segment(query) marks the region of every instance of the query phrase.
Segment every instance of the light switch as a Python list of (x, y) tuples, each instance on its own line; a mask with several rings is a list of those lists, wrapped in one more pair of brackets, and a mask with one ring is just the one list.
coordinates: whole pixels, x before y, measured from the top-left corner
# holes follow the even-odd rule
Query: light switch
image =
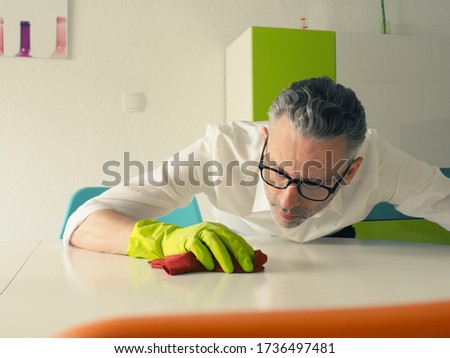
[(145, 107), (145, 98), (144, 93), (124, 93), (122, 99), (122, 110), (125, 112), (143, 112)]

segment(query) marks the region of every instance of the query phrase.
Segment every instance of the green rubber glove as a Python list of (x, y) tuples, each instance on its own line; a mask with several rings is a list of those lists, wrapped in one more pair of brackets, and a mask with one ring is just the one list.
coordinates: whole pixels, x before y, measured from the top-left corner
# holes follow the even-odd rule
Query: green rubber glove
[(186, 227), (182, 227), (151, 220), (140, 220), (135, 225), (131, 234), (127, 252), (129, 256), (151, 259), (159, 258), (191, 251), (207, 270), (213, 270), (214, 266), (213, 255), (222, 268), (225, 273), (232, 273), (234, 269), (230, 254), (234, 257), (244, 271), (249, 272), (253, 271), (253, 259), (255, 254), (253, 248), (240, 236), (221, 224), (206, 222)]

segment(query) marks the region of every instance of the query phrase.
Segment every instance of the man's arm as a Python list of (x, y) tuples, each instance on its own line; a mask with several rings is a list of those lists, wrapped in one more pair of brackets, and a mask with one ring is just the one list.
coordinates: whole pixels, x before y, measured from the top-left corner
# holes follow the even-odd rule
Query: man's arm
[(439, 169), (413, 157), (406, 153), (398, 149), (391, 147), (386, 141), (382, 145), (380, 153), (381, 162), (381, 169), (379, 187), (386, 188), (384, 192), (389, 194), (381, 199), (394, 205), (398, 211), (406, 215), (414, 217), (421, 217), (434, 222), (450, 231), (450, 179), (444, 176)]
[(85, 221), (73, 232), (70, 239), (70, 243), (74, 246), (95, 251), (126, 255), (130, 235), (136, 222), (112, 209), (104, 209), (96, 211), (87, 217)]

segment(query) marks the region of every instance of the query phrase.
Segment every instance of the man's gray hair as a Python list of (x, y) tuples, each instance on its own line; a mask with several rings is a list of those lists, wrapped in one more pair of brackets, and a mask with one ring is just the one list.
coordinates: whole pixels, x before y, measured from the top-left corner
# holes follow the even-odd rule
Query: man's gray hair
[(320, 77), (294, 82), (290, 87), (282, 91), (277, 97), (269, 109), (269, 129), (272, 130), (279, 118), (286, 115), (299, 134), (307, 138), (320, 141), (345, 136), (347, 140), (347, 153), (349, 157), (354, 157), (357, 151), (364, 140), (367, 128), (364, 108), (354, 92), (350, 89), (335, 83), (329, 77)]

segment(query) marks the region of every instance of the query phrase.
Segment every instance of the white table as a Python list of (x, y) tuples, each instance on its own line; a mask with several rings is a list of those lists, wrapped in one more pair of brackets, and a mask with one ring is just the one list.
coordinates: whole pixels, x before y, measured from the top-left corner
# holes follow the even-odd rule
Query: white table
[[(125, 256), (97, 253), (70, 247), (65, 250), (57, 239), (29, 243), (28, 248), (37, 245), (31, 255), (22, 263), (20, 273), (16, 273), (0, 297), (0, 337), (46, 337), (72, 326), (99, 319), (131, 315), (164, 315), (178, 313), (188, 313), (238, 311), (257, 311), (351, 307), (398, 304), (450, 299), (450, 246), (380, 241), (326, 238), (303, 244), (272, 238), (247, 238), (255, 248), (261, 248), (269, 257), (264, 273), (247, 274), (195, 273), (169, 277), (164, 271), (150, 268), (146, 260), (129, 258)], [(8, 244), (18, 250), (24, 242), (18, 240)]]

